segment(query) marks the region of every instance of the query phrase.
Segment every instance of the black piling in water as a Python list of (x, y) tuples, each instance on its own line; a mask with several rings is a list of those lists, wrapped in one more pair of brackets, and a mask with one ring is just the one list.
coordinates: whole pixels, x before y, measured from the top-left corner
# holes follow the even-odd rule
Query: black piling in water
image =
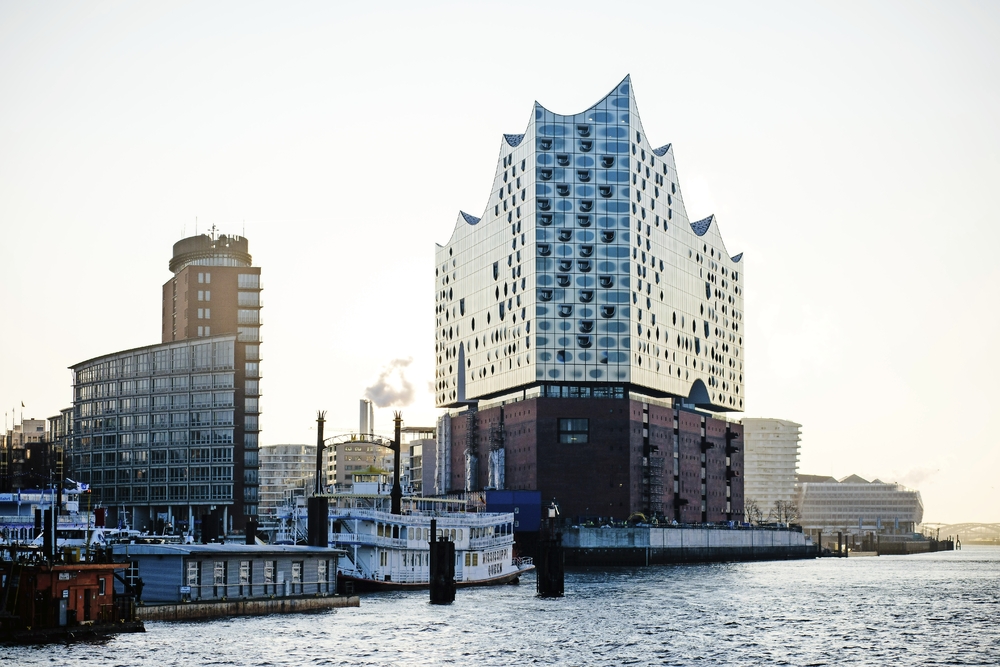
[(556, 522), (559, 512), (558, 507), (554, 502), (548, 509), (548, 517), (543, 523), (536, 562), (536, 592), (541, 597), (562, 597), (564, 593), (564, 555), (562, 543), (562, 533), (556, 529)]
[(47, 559), (53, 558), (55, 551), (55, 537), (53, 509), (45, 509), (43, 512), (44, 529), (43, 530), (43, 551)]
[(536, 573), (537, 594), (542, 597), (562, 597), (564, 593), (564, 558), (561, 532), (545, 538), (540, 541), (536, 563)]
[(329, 502), (327, 498), (314, 496), (307, 499), (307, 542), (309, 546), (329, 547)]
[(432, 519), (430, 530), (430, 603), (435, 604), (451, 604), (455, 598), (455, 544), (449, 540), (437, 538), (436, 520)]

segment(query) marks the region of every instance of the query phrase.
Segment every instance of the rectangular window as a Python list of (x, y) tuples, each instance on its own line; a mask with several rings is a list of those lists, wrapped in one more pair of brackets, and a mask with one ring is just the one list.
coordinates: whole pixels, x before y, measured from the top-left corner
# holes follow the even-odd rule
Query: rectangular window
[(241, 342), (260, 342), (259, 332), (259, 328), (255, 327), (250, 327), (238, 326), (238, 340)]
[(589, 439), (589, 419), (558, 419), (559, 443), (575, 443), (577, 444), (588, 443)]
[(226, 561), (215, 561), (214, 564), (213, 577), (214, 593), (215, 597), (219, 597), (220, 595), (225, 596), (226, 590)]
[(187, 566), (186, 585), (192, 587), (192, 589), (200, 585), (200, 561), (188, 561)]
[(239, 577), (240, 593), (241, 595), (248, 594), (251, 583), (251, 562), (248, 560), (240, 561)]
[(200, 301), (205, 301), (204, 297), (205, 293), (202, 289), (197, 292), (197, 300)]
[(98, 581), (99, 584), (98, 595), (103, 597), (106, 593), (106, 578), (99, 578)]
[(210, 326), (205, 326), (205, 336), (211, 336), (211, 330)]
[(259, 310), (242, 309), (238, 309), (238, 324), (252, 325), (256, 325), (260, 323)]
[(242, 291), (238, 293), (238, 306), (252, 307), (256, 307), (260, 306), (259, 292), (242, 292)]
[(238, 289), (259, 289), (259, 274), (238, 274)]
[(204, 273), (198, 273), (198, 283), (204, 283)]
[(325, 560), (320, 560), (317, 564), (317, 577), (319, 584), (320, 591), (325, 592), (329, 590), (328, 581), (328, 565), (329, 561)]
[(298, 592), (302, 593), (303, 569), (304, 562), (300, 561), (294, 561), (291, 565), (291, 573), (292, 593), (296, 592), (296, 586), (298, 586)]

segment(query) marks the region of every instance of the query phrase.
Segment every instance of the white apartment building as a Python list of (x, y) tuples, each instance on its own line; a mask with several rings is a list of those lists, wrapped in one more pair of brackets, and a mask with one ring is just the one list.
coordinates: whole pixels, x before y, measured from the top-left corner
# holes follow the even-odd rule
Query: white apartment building
[(744, 427), (744, 502), (755, 501), (765, 518), (778, 501), (794, 502), (796, 477), (800, 448), (801, 425), (788, 420), (768, 418), (745, 418), (741, 420)]

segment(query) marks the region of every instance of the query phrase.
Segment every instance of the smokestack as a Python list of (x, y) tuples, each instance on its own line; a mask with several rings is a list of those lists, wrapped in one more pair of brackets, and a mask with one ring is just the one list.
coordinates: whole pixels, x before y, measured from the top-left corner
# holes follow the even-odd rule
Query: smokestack
[(325, 417), (326, 411), (317, 411), (317, 441), (316, 464), (316, 470), (315, 493), (318, 494), (322, 493), (323, 487), (323, 475), (322, 464), (323, 452), (325, 447), (324, 442), (324, 433)]
[(360, 399), (359, 416), (359, 434), (365, 435), (374, 433), (374, 423), (373, 402), (367, 399)]

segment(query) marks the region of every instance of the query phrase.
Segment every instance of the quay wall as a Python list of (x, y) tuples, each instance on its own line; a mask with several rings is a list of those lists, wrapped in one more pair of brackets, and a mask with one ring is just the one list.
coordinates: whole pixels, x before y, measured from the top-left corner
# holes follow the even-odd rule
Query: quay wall
[(359, 596), (341, 596), (225, 600), (209, 602), (196, 602), (177, 604), (161, 604), (136, 607), (136, 617), (143, 621), (163, 621), (200, 620), (234, 616), (254, 616), (270, 614), (306, 612), (345, 607), (360, 607)]
[(739, 530), (695, 527), (584, 527), (574, 526), (563, 530), (563, 543), (566, 565), (639, 565), (733, 561), (796, 559), (817, 557), (817, 550), (799, 531), (766, 529), (762, 530), (743, 529)]

